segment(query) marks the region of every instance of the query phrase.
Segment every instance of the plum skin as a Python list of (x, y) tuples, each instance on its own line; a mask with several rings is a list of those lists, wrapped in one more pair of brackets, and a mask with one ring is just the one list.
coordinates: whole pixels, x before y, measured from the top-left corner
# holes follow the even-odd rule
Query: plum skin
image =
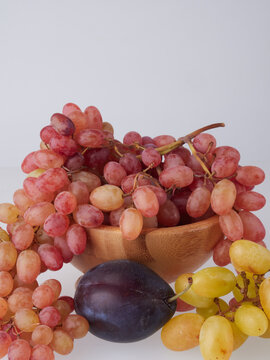
[(84, 316), (88, 321), (90, 326), (89, 332), (98, 337), (108, 341), (124, 343), (139, 341), (150, 336), (161, 328), (175, 313), (177, 301), (170, 302), (166, 301), (171, 297), (175, 295), (173, 290), (167, 282), (154, 272), (145, 266), (130, 260), (115, 260), (106, 262), (95, 267), (84, 274), (77, 287), (75, 295), (75, 309), (78, 314)]

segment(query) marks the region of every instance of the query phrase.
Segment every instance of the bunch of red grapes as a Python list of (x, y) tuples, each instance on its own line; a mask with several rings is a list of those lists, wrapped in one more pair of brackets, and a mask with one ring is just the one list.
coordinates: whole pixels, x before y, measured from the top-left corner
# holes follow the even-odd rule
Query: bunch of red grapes
[(13, 198), (14, 204), (0, 204), (0, 222), (7, 224), (7, 231), (0, 229), (0, 358), (8, 354), (9, 360), (49, 360), (54, 359), (53, 351), (65, 355), (72, 351), (74, 339), (86, 336), (89, 325), (83, 317), (73, 314), (73, 298), (60, 296), (61, 284), (52, 278), (41, 285), (37, 283), (37, 276), (48, 269), (55, 271), (61, 269), (64, 263), (69, 263), (74, 256), (84, 253), (87, 241), (87, 229), (102, 225), (120, 226), (123, 240), (134, 241), (144, 228), (166, 227), (184, 225), (206, 219), (217, 213), (224, 237), (215, 247), (213, 255), (215, 263), (221, 267), (230, 263), (229, 248), (233, 241), (244, 238), (264, 245), (265, 230), (263, 224), (252, 212), (261, 209), (265, 203), (265, 197), (252, 189), (264, 181), (264, 171), (255, 166), (239, 166), (240, 154), (235, 148), (228, 146), (216, 147), (216, 139), (205, 131), (224, 124), (212, 124), (178, 139), (166, 134), (152, 138), (133, 131), (126, 134), (122, 142), (115, 139), (112, 124), (103, 121), (99, 110), (91, 105), (83, 111), (75, 104), (69, 103), (64, 106), (62, 113), (53, 114), (49, 125), (43, 128), (40, 133), (41, 141), (40, 149), (27, 155), (22, 164), (22, 171), (28, 175), (24, 181), (23, 188), (16, 191)]

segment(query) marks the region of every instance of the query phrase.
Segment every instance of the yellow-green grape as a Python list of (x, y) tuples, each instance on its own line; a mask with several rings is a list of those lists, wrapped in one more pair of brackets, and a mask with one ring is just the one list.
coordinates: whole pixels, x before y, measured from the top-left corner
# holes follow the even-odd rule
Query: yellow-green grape
[(231, 261), (236, 270), (240, 272), (244, 271), (255, 274), (264, 274), (270, 270), (270, 251), (262, 246), (254, 242), (247, 240), (238, 240), (233, 242), (230, 248), (229, 252)]
[(176, 316), (168, 321), (162, 329), (161, 334), (161, 338), (163, 343), (168, 349), (176, 351), (182, 351), (190, 349), (199, 345), (199, 336), (202, 325), (204, 321), (203, 317), (197, 314), (191, 313), (187, 313)]
[(0, 242), (3, 241), (5, 242), (10, 241), (10, 238), (8, 234), (5, 230), (0, 227)]
[(259, 289), (259, 293), (260, 301), (264, 311), (269, 319), (270, 319), (270, 278), (266, 278), (261, 284)]
[(236, 310), (235, 315), (235, 323), (244, 334), (251, 336), (259, 336), (263, 335), (266, 331), (268, 327), (268, 320), (265, 314), (262, 310), (255, 306), (250, 304), (243, 304)]
[(37, 178), (45, 172), (46, 170), (39, 168), (40, 169), (33, 170), (33, 171), (29, 173), (27, 177), (32, 177)]
[(0, 204), (0, 222), (7, 224), (10, 224), (15, 223), (19, 215), (19, 211), (15, 205), (8, 203), (2, 203), (4, 204)]
[(231, 324), (230, 322), (233, 332), (234, 343), (233, 350), (239, 349), (238, 348), (247, 340), (248, 336), (249, 335), (244, 334), (238, 327), (235, 323), (235, 322), (232, 321)]
[[(213, 299), (205, 297), (199, 295), (193, 291), (192, 286), (186, 293), (179, 297), (182, 299), (182, 300), (191, 305), (197, 307), (202, 308), (206, 308), (210, 307), (213, 303)], [(189, 286), (188, 278), (193, 276), (193, 274), (191, 273), (185, 273), (187, 274), (183, 274), (178, 277), (175, 283), (175, 289), (176, 293), (180, 293), (181, 292)]]
[(219, 315), (215, 315), (206, 319), (201, 328), (199, 340), (201, 354), (205, 360), (212, 360), (216, 359), (221, 360), (229, 360), (233, 350), (234, 342), (232, 326), (231, 327), (230, 321)]
[(270, 320), (268, 320), (268, 328), (264, 334), (260, 336), (261, 338), (265, 338), (269, 339), (270, 337)]
[(232, 291), (236, 283), (236, 279), (234, 274), (229, 270), (225, 268), (219, 267), (210, 267), (201, 270), (196, 273), (192, 276), (193, 280), (192, 288), (198, 295), (207, 297), (212, 298), (219, 297), (227, 294)]
[[(247, 296), (251, 299), (251, 298), (255, 298), (257, 295), (256, 291), (256, 287), (255, 282), (253, 278), (253, 274), (247, 272), (246, 275), (246, 277), (249, 281)], [(244, 299), (244, 295), (243, 295), (238, 287), (233, 288), (233, 292), (235, 299), (239, 302)], [(240, 288), (243, 289), (244, 289), (244, 282), (243, 278), (240, 273), (236, 278), (237, 283)]]
[[(196, 312), (200, 315), (206, 319), (211, 316), (216, 315), (219, 313), (219, 309), (218, 305), (214, 302), (213, 302), (210, 307), (206, 308), (196, 308)], [(218, 298), (220, 309), (223, 312), (225, 312), (229, 310), (229, 305), (223, 300)]]

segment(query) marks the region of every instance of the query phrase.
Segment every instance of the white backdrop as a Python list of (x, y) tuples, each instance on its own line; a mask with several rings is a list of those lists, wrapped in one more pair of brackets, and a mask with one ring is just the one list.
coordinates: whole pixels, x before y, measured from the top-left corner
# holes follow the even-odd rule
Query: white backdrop
[[(94, 105), (100, 109), (104, 119), (114, 125), (116, 136), (120, 140), (127, 131), (136, 130), (143, 135), (171, 134), (178, 137), (206, 124), (214, 122), (226, 122), (226, 128), (212, 131), (220, 145), (233, 145), (240, 150), (242, 158), (241, 164), (262, 166), (266, 171), (267, 179), (260, 189), (269, 198), (269, 175), (270, 61), (270, 1), (230, 0), (225, 1), (144, 0), (130, 1), (116, 0), (0, 0), (0, 123), (1, 127), (0, 154), (0, 189), (1, 201), (10, 201), (14, 190), (20, 186), (23, 176), (18, 168), (25, 155), (39, 146), (39, 130), (49, 123), (50, 114), (61, 111), (64, 103), (72, 101), (83, 107)], [(200, 359), (199, 349), (181, 354), (171, 352), (162, 347), (158, 334), (136, 345), (117, 345), (103, 342), (90, 336), (80, 342), (73, 353), (65, 359), (88, 359), (93, 357), (117, 359), (135, 359), (135, 355), (144, 359)], [(269, 344), (262, 340), (249, 339), (248, 343), (233, 355), (231, 359), (254, 359), (259, 353), (268, 355)], [(59, 273), (52, 275), (62, 279), (66, 292), (73, 293), (73, 284), (78, 274), (70, 265)], [(259, 214), (268, 228), (269, 208), (265, 207)]]

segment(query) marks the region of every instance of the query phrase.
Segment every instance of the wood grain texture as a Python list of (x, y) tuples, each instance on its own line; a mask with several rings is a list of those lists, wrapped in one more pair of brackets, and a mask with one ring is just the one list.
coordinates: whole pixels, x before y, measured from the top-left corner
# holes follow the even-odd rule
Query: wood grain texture
[(118, 227), (104, 226), (87, 230), (88, 236), (87, 246), (85, 252), (81, 255), (74, 257), (72, 263), (75, 267), (84, 272), (97, 265), (106, 261), (118, 259), (128, 259), (142, 263), (151, 268), (167, 281), (172, 283), (182, 273), (194, 271), (206, 262), (212, 254), (212, 250), (215, 245), (223, 235), (219, 226), (218, 217), (214, 217), (195, 223), (187, 225), (175, 227), (151, 229), (146, 229), (136, 240), (130, 241), (122, 239), (121, 233)]

